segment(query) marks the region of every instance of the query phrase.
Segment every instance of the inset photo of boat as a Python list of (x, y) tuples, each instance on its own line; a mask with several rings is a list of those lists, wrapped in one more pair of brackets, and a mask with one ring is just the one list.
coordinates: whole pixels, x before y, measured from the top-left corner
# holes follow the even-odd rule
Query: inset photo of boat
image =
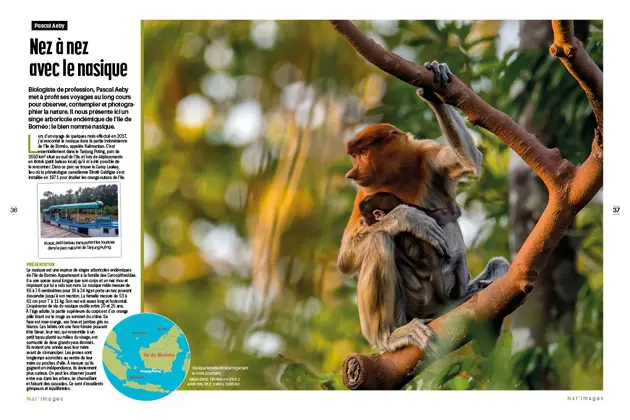
[(38, 184), (40, 224), (40, 237), (45, 238), (118, 237), (120, 233), (119, 214), (119, 185), (114, 183), (110, 184), (88, 183), (59, 183), (55, 184)]

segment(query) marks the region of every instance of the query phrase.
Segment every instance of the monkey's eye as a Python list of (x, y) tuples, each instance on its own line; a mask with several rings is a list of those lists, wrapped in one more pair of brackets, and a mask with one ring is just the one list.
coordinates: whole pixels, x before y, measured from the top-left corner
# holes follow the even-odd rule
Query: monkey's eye
[(368, 149), (366, 148), (364, 148), (360, 150), (360, 155), (364, 155), (368, 153)]

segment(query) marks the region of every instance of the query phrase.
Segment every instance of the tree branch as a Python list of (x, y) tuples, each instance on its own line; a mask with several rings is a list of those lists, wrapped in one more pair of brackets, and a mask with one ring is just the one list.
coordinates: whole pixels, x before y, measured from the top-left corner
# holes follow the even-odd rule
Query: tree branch
[(492, 132), (500, 138), (522, 158), (549, 187), (548, 183), (556, 180), (558, 171), (570, 171), (573, 165), (565, 160), (559, 167), (556, 156), (558, 152), (543, 146), (534, 135), (528, 132), (521, 127), (508, 116), (490, 106), (458, 78), (454, 75), (452, 81), (444, 88), (434, 82), (433, 73), (423, 66), (410, 62), (395, 54), (386, 50), (370, 38), (366, 36), (353, 24), (349, 21), (336, 21), (331, 21), (332, 26), (351, 44), (354, 49), (370, 62), (384, 71), (413, 86), (431, 89), (445, 102), (458, 108), (466, 114), (470, 123), (484, 128)]
[(560, 20), (552, 21), (552, 25), (554, 36), (554, 42), (550, 47), (550, 54), (559, 58), (569, 72), (578, 82), (585, 92), (590, 103), (598, 124), (602, 129), (603, 125), (603, 73), (586, 52), (583, 47), (583, 43), (574, 36), (573, 25), (573, 21)]
[[(504, 276), (460, 306), (430, 323), (444, 351), (450, 351), (462, 346), (471, 339), (467, 322), (495, 323), (514, 311), (533, 288), (532, 283), (537, 277), (578, 211), (586, 205), (603, 185), (603, 74), (584, 50), (582, 43), (574, 37), (572, 21), (553, 21), (554, 43), (550, 50), (561, 59), (567, 69), (583, 88), (589, 100), (598, 124), (590, 156), (579, 169), (561, 157), (559, 149), (549, 149), (542, 145), (535, 136), (525, 130), (505, 114), (490, 106), (457, 77), (444, 88), (434, 83), (432, 73), (424, 67), (408, 61), (384, 49), (357, 29), (350, 21), (330, 21), (332, 26), (367, 60), (384, 71), (414, 86), (432, 89), (445, 102), (459, 108), (466, 114), (471, 123), (485, 128), (499, 137), (525, 161), (544, 182), (549, 191), (549, 202), (536, 225), (516, 256), (508, 272)], [(351, 354), (344, 362), (342, 372), (344, 383), (349, 389), (400, 389), (413, 378), (413, 369), (425, 356), (418, 347), (407, 347), (394, 352), (376, 355)]]

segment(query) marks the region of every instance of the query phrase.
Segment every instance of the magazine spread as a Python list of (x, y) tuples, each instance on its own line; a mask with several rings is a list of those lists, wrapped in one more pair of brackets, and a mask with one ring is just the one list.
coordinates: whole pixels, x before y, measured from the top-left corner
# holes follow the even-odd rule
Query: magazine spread
[[(323, 20), (325, 16), (357, 17), (351, 6), (322, 5), (324, 14), (288, 13), (281, 3), (275, 12), (244, 2), (227, 6), (228, 13), (185, 2), (179, 5), (118, 4), (105, 11), (50, 4), (22, 10), (6, 30), (4, 125), (9, 127), (3, 158), (3, 224), (8, 290), (3, 316), (11, 328), (10, 399), (18, 418), (108, 417), (113, 408), (123, 417), (180, 415), (183, 406), (227, 418), (359, 415), (374, 416), (406, 415), (416, 401), (415, 415), (449, 417), (450, 406), (469, 417), (493, 418), (522, 405), (514, 415), (592, 416), (621, 408), (626, 369), (622, 359), (624, 330), (622, 278), (624, 211), (622, 109), (622, 45), (625, 28), (617, 10), (572, 1), (580, 20), (549, 20), (575, 14), (527, 4), (536, 15), (515, 13), (470, 20), (451, 10), (406, 21), (373, 8), (367, 19)], [(604, 191), (604, 30), (609, 90), (607, 112), (610, 135)], [(604, 301), (608, 310), (604, 344)]]

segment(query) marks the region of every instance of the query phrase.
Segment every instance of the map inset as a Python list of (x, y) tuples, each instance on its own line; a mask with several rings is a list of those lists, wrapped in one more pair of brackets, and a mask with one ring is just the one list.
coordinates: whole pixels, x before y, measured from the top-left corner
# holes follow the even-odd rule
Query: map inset
[(160, 315), (149, 313), (142, 313), (128, 317), (117, 324), (107, 337), (103, 350), (103, 362), (106, 375), (115, 388), (128, 397), (139, 400), (154, 400), (164, 397), (179, 387), (185, 378), (190, 364), (190, 351), (188, 341), (179, 327), (170, 320)]

